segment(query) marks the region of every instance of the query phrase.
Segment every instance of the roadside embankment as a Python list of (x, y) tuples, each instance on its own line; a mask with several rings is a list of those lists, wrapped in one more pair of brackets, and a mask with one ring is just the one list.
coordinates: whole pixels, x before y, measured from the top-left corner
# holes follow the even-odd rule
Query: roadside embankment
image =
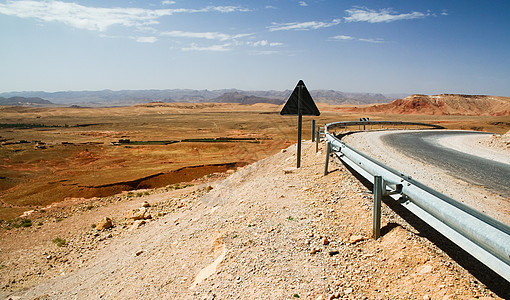
[[(238, 170), (224, 179), (176, 191), (156, 190), (132, 199), (124, 199), (70, 215), (59, 223), (0, 232), (0, 289), (0, 297), (30, 299), (263, 299), (465, 299), (497, 296), (476, 278), (454, 261), (445, 253), (385, 206), (383, 210), (383, 236), (377, 241), (371, 239), (372, 195), (344, 166), (331, 165), (329, 175), (323, 176), (325, 153), (315, 153), (315, 145), (307, 141), (303, 145), (302, 168), (295, 169), (295, 144), (279, 153)], [(110, 216), (113, 227), (102, 230), (90, 228), (90, 221)], [(60, 247), (50, 242), (57, 234), (68, 242)], [(136, 210), (149, 214), (152, 218), (133, 220)]]

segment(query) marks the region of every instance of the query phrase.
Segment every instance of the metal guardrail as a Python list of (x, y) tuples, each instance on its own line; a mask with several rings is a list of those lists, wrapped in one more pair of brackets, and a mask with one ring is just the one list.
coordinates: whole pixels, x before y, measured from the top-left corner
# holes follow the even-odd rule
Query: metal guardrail
[[(399, 200), (403, 206), (474, 257), (510, 282), (510, 227), (419, 182), (381, 163), (349, 146), (327, 131), (334, 127), (343, 127), (347, 125), (365, 125), (388, 124), (388, 122), (379, 121), (375, 122), (367, 121), (359, 122), (339, 122), (326, 124), (324, 128), (324, 134), (327, 144), (327, 152), (325, 170), (326, 175), (331, 151), (341, 160), (373, 184), (375, 177), (382, 177), (381, 191), (374, 191), (375, 194), (387, 195)], [(420, 123), (390, 122), (402, 125), (429, 125), (435, 129), (441, 126)], [(374, 214), (374, 230), (376, 226), (376, 219)], [(377, 237), (379, 233), (374, 232), (374, 237)]]
[(429, 127), (435, 129), (444, 129), (444, 127), (439, 125), (433, 124), (424, 123), (416, 122), (391, 121), (344, 121), (340, 122), (330, 123), (326, 125), (326, 128), (338, 128), (342, 127), (345, 128), (349, 126), (357, 126), (355, 125), (362, 126), (360, 125), (366, 126), (370, 126), (371, 128), (376, 125), (380, 125), (381, 127), (385, 125), (399, 126), (400, 125), (405, 127), (408, 126), (418, 126)]

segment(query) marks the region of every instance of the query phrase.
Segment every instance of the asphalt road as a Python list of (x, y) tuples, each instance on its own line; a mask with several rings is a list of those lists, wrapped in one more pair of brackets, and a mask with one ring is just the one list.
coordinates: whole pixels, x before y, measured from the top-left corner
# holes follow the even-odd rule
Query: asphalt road
[[(395, 133), (389, 134), (381, 136), (383, 143), (394, 148), (408, 156), (426, 163), (435, 165), (443, 169), (450, 175), (470, 183), (483, 186), (493, 192), (497, 193), (506, 198), (510, 198), (510, 164), (498, 162), (469, 154), (441, 146), (435, 140), (436, 138), (454, 135), (458, 135), (459, 131), (440, 131), (436, 132), (430, 131), (422, 132)], [(485, 134), (473, 132), (465, 134)]]

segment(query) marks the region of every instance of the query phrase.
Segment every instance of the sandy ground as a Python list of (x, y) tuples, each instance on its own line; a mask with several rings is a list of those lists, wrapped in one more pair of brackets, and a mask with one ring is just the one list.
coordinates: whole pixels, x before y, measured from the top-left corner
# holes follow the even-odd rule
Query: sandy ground
[[(350, 135), (343, 138), (344, 142), (383, 163), (423, 183), (436, 190), (470, 206), (477, 210), (486, 214), (506, 224), (510, 224), (510, 205), (509, 200), (497, 194), (491, 193), (481, 186), (474, 185), (448, 175), (445, 171), (440, 168), (426, 164), (407, 156), (394, 148), (386, 146), (380, 139), (381, 136), (388, 133), (387, 131), (376, 131), (372, 132), (361, 132)], [(460, 151), (504, 162), (509, 160), (510, 154), (507, 150), (487, 146), (486, 140), (491, 136), (479, 136), (466, 138), (467, 136), (459, 133), (459, 135), (440, 140), (439, 142), (444, 145)]]
[[(179, 190), (155, 190), (146, 195), (132, 198), (121, 196), (95, 200), (91, 208), (71, 207), (60, 222), (50, 222), (37, 226), (0, 231), (0, 298), (7, 299), (315, 299), (469, 299), (487, 297), (499, 298), (495, 293), (426, 238), (426, 233), (412, 227), (387, 207), (383, 206), (383, 236), (377, 240), (371, 239), (372, 195), (343, 165), (331, 164), (329, 175), (323, 176), (324, 152), (315, 153), (315, 144), (306, 141), (303, 146), (302, 168), (295, 169), (295, 145), (277, 154), (240, 169), (225, 179)], [(148, 211), (153, 216), (142, 224), (126, 219), (126, 210), (138, 209), (145, 200), (150, 204)], [(112, 217), (114, 228), (99, 231), (89, 225), (104, 217)], [(69, 242), (60, 248), (50, 241), (58, 235)], [(501, 297), (505, 297), (503, 288), (499, 284), (496, 289)]]

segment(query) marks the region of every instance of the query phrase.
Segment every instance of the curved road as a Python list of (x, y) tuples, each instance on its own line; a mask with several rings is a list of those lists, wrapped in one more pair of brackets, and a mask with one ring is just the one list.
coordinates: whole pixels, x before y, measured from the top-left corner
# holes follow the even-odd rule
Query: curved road
[(487, 134), (474, 132), (459, 133), (458, 131), (428, 131), (418, 132), (393, 133), (384, 135), (380, 138), (385, 144), (394, 148), (408, 156), (427, 163), (435, 165), (447, 171), (449, 175), (471, 183), (484, 186), (490, 190), (497, 193), (506, 198), (510, 198), (510, 164), (503, 163), (462, 152), (441, 146), (437, 141), (437, 139), (460, 134)]

